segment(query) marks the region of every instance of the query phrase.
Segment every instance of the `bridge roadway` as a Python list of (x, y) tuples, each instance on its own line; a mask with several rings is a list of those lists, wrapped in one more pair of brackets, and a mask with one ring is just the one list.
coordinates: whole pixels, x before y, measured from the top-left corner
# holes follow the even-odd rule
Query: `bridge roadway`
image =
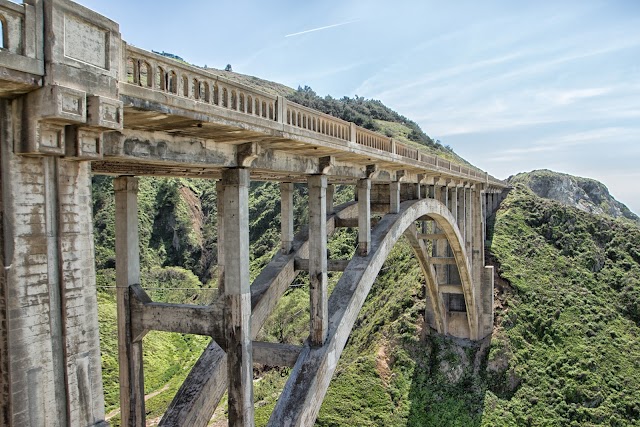
[[(252, 363), (261, 361), (294, 367), (268, 425), (275, 426), (313, 425), (337, 362), (366, 295), (393, 244), (403, 235), (410, 243), (425, 275), (427, 324), (438, 333), (477, 340), (491, 333), (493, 317), (493, 271), (484, 265), (485, 218), (495, 210), (507, 185), (472, 166), (457, 164), (395, 140), (190, 65), (127, 45), (121, 38), (118, 24), (69, 0), (24, 0), (23, 4), (0, 0), (0, 218), (0, 426), (106, 426), (101, 373), (93, 247), (91, 174), (113, 175), (116, 204), (116, 268), (120, 393), (123, 425), (145, 425), (142, 337), (150, 330), (203, 334), (213, 338), (162, 418), (161, 425), (206, 425), (225, 390), (229, 391), (229, 423), (233, 426), (253, 426)], [(210, 307), (153, 302), (140, 286), (137, 175), (195, 177), (218, 180), (219, 297)], [(251, 179), (281, 182), (282, 248), (253, 283), (249, 284), (248, 191)], [(299, 271), (309, 271), (311, 320), (309, 338), (303, 347), (254, 341), (262, 324)], [(326, 241), (338, 226), (358, 228), (358, 246), (351, 260), (327, 260)], [(293, 183), (307, 183), (309, 192), (309, 228), (294, 236)], [(335, 184), (355, 185), (357, 200), (343, 206), (333, 206)], [(331, 296), (327, 290), (327, 270), (344, 272)]]

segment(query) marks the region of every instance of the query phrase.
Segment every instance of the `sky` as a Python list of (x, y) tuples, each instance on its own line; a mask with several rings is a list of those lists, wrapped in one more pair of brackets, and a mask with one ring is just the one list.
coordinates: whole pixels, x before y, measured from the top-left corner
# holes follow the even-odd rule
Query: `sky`
[(640, 215), (640, 0), (441, 1), (317, 0), (226, 1), (186, 0), (175, 2), (156, 0), (79, 0), (84, 5), (119, 23), (123, 40), (142, 49), (171, 52), (196, 65), (223, 68), (230, 63), (235, 71), (295, 87), (309, 85), (321, 96), (362, 96), (379, 100), (419, 124), (428, 135), (448, 145), (468, 161), (501, 179), (520, 172), (543, 168), (601, 180), (619, 200)]

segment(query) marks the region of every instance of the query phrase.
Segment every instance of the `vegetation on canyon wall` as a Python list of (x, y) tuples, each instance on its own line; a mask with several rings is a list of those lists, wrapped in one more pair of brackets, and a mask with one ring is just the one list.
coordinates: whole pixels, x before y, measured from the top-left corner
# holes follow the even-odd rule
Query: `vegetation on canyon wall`
[[(538, 197), (523, 185), (517, 185), (500, 207), (489, 241), (493, 259), (499, 273), (495, 332), (485, 343), (471, 344), (432, 335), (423, 324), (424, 300), (423, 280), (409, 245), (398, 242), (368, 297), (336, 371), (318, 419), (317, 426), (528, 425), (637, 425), (640, 421), (640, 404), (636, 394), (640, 387), (640, 229), (631, 222), (592, 214)], [(206, 303), (215, 285), (215, 183), (208, 181), (145, 178), (141, 182), (141, 238), (149, 250), (142, 250), (144, 286), (155, 288), (154, 299)], [(114, 301), (112, 289), (102, 287), (113, 283), (112, 253), (108, 249), (113, 237), (111, 179), (95, 177), (96, 241), (98, 258), (100, 317), (102, 330), (104, 375), (108, 409), (118, 407)], [(175, 334), (151, 333), (145, 339), (146, 392), (161, 391), (147, 401), (150, 420), (158, 417), (207, 342), (205, 338)], [(278, 244), (279, 204), (277, 184), (253, 183), (250, 204), (253, 277), (268, 260)], [(300, 344), (308, 334), (308, 282), (302, 274), (285, 296), (265, 326), (259, 339)], [(257, 425), (265, 425), (289, 370), (260, 366), (255, 392)], [(347, 258), (355, 247), (355, 233), (343, 230), (331, 239), (329, 246), (332, 258)], [(305, 187), (296, 186), (298, 218), (305, 218)], [(341, 187), (336, 195), (342, 202), (352, 197), (351, 188)], [(198, 199), (198, 210), (186, 206)], [(336, 282), (340, 273), (332, 273), (331, 284)], [(174, 227), (185, 227), (175, 235)]]

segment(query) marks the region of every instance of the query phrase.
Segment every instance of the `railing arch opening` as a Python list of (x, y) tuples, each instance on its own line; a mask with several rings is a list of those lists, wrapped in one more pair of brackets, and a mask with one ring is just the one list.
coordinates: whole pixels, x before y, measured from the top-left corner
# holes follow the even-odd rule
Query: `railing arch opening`
[(167, 73), (167, 87), (169, 92), (175, 94), (177, 94), (178, 84), (178, 80), (177, 75), (174, 70), (173, 72), (172, 70)]
[(184, 75), (182, 77), (182, 84), (183, 96), (188, 97), (189, 97), (189, 89), (190, 83), (189, 85), (189, 80), (188, 76)]
[(231, 93), (231, 109), (236, 110), (237, 110), (237, 94), (235, 90), (232, 90)]
[(163, 91), (166, 91), (167, 87), (167, 75), (163, 68), (161, 67), (157, 67), (156, 69), (154, 82), (155, 88), (155, 89)]
[(151, 65), (145, 61), (141, 61), (139, 68), (140, 72), (139, 77), (139, 82), (140, 86), (150, 88), (152, 87), (153, 79), (153, 73)]
[(221, 106), (222, 106), (228, 109), (229, 105), (228, 99), (229, 101), (228, 91), (226, 87), (223, 87), (222, 90), (222, 99)]
[(0, 14), (0, 49), (8, 49), (9, 47), (8, 29), (5, 17), (4, 16)]
[(209, 103), (211, 102), (211, 97), (210, 86), (208, 82), (204, 82), (202, 83), (201, 84), (201, 98), (204, 102)]
[(191, 90), (194, 99), (199, 100), (200, 98), (200, 81), (199, 83), (198, 79), (194, 78), (192, 81), (192, 85)]
[(138, 83), (138, 79), (137, 64), (132, 58), (127, 58), (126, 65), (127, 82), (133, 84), (134, 84)]
[(216, 105), (220, 105), (220, 97), (219, 88), (217, 83), (214, 83), (213, 88), (213, 103)]

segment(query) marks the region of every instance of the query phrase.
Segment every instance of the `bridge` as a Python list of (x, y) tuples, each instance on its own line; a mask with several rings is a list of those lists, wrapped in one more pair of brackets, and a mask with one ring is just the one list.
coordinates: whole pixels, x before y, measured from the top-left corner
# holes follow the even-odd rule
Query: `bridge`
[[(507, 185), (476, 168), (441, 158), (420, 149), (193, 66), (125, 44), (116, 23), (69, 0), (24, 0), (23, 4), (0, 0), (0, 241), (0, 424), (10, 426), (106, 426), (101, 372), (92, 227), (91, 175), (113, 175), (116, 207), (116, 270), (120, 397), (123, 426), (145, 426), (142, 338), (150, 330), (197, 334), (213, 337), (160, 422), (166, 426), (205, 426), (227, 389), (230, 426), (253, 426), (252, 363), (261, 361), (293, 368), (269, 422), (270, 426), (312, 426), (339, 358), (365, 298), (393, 245), (403, 236), (409, 241), (424, 275), (426, 290), (426, 322), (438, 333), (477, 341), (491, 333), (493, 320), (493, 270), (484, 264), (485, 221), (500, 201)], [(200, 306), (154, 302), (140, 286), (137, 192), (138, 177), (153, 175), (217, 179), (220, 294), (212, 305)], [(249, 278), (248, 191), (250, 180), (281, 182), (281, 249), (251, 284)], [(300, 271), (308, 271), (310, 280), (310, 334), (303, 347), (256, 341), (257, 331)], [(327, 259), (327, 238), (339, 227), (357, 228), (358, 244), (352, 259)], [(294, 235), (293, 183), (307, 183), (309, 195), (309, 227)], [(356, 200), (336, 207), (333, 194), (336, 184), (356, 186)], [(343, 271), (338, 283), (330, 295), (327, 289), (327, 271)]]

